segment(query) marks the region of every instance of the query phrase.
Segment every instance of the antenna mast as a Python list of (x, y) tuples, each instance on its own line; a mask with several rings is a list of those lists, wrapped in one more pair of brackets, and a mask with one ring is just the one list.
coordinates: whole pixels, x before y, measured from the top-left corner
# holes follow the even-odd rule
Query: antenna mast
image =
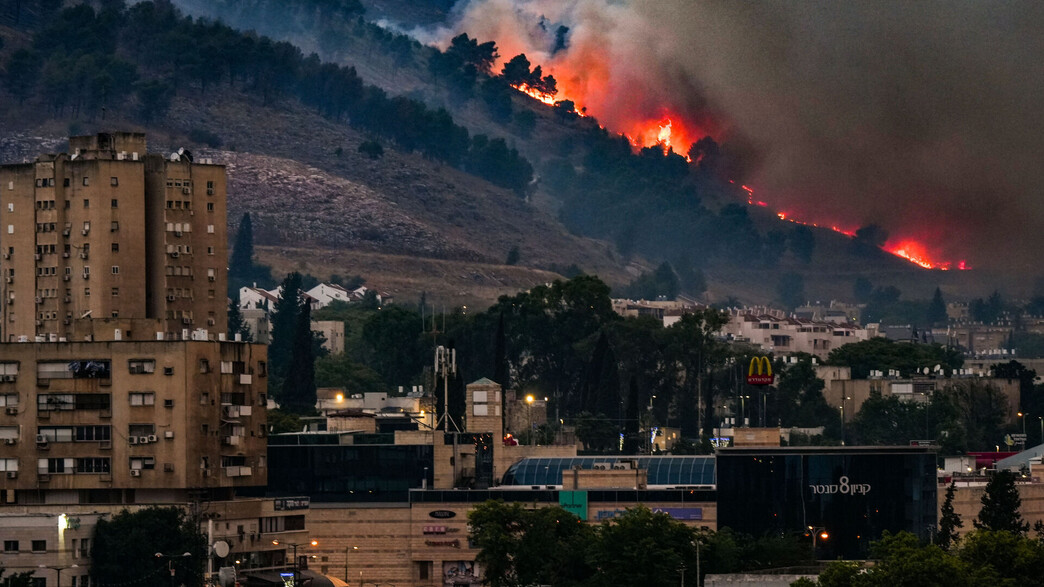
[(460, 432), (458, 425), (454, 422), (449, 413), (448, 404), (448, 379), (450, 375), (456, 376), (456, 356), (455, 349), (449, 349), (442, 345), (438, 345), (435, 350), (434, 367), (436, 382), (439, 376), (442, 376), (444, 391), (444, 398), (443, 411), (435, 425), (436, 430), (442, 423), (444, 431), (449, 433), (451, 423), (455, 432)]

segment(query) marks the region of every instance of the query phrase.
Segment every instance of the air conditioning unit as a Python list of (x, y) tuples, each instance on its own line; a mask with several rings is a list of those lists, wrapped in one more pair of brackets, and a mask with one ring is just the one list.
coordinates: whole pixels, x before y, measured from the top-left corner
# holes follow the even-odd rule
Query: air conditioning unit
[(138, 437), (134, 436), (130, 436), (128, 439), (129, 444), (134, 445), (138, 444)]
[(36, 253), (34, 256), (35, 260), (39, 261), (40, 259), (41, 261), (41, 255), (40, 253)]
[(62, 234), (63, 236), (67, 236), (66, 237), (70, 235), (70, 229), (68, 228), (64, 229), (63, 228)]
[(37, 435), (36, 436), (36, 443), (39, 444), (45, 445), (49, 442), (46, 435), (39, 434)]
[(153, 443), (158, 441), (158, 439), (157, 435), (150, 435), (147, 437), (148, 441), (148, 442)]
[(70, 257), (70, 253), (68, 252), (63, 252), (62, 255), (63, 258), (68, 258)]
[(87, 236), (89, 233), (89, 229), (86, 228), (81, 231), (81, 232), (83, 236)]
[(82, 259), (88, 259), (89, 255), (88, 252), (83, 251), (85, 252), (79, 252), (79, 257)]
[(212, 476), (211, 475), (211, 471), (208, 469), (203, 469), (202, 471), (202, 475), (204, 478)]
[(174, 464), (172, 463), (164, 463), (164, 471), (167, 472), (174, 472)]
[(40, 304), (42, 303), (42, 298), (40, 297), (35, 297), (35, 304), (39, 305)]
[(17, 471), (7, 471), (7, 479), (16, 479), (17, 477)]
[(13, 416), (17, 415), (18, 411), (17, 407), (7, 407), (5, 411), (6, 415)]
[(214, 282), (216, 278), (212, 275), (210, 275), (209, 277), (208, 275), (208, 279), (210, 282)]
[(14, 279), (13, 276), (9, 276), (6, 278), (6, 282), (9, 284), (13, 283)]
[(64, 302), (67, 303), (71, 303), (72, 299), (71, 300), (71, 296), (65, 296), (64, 298)]
[(173, 295), (168, 295), (167, 297), (167, 301), (170, 302), (174, 302), (176, 299), (177, 298)]
[(174, 437), (174, 431), (170, 430), (164, 432), (164, 437), (168, 439), (173, 439)]
[(14, 301), (14, 298), (8, 298), (7, 303), (9, 305), (13, 305)]
[(65, 274), (63, 277), (63, 281), (68, 281), (70, 280), (70, 276), (69, 274)]
[(8, 446), (12, 446), (17, 444), (17, 439), (13, 438), (9, 438), (4, 440), (4, 444)]
[[(4, 376), (0, 376), (0, 381), (5, 382), (10, 382), (12, 383), (16, 381), (16, 376), (14, 375), (2, 375)], [(16, 410), (16, 408), (10, 408), (8, 409)]]
[(67, 318), (63, 320), (63, 324), (65, 325), (69, 325), (71, 324), (71, 320)]
[(188, 187), (184, 187), (182, 188), (182, 192), (185, 196), (186, 195), (190, 194), (190, 188)]
[(177, 258), (179, 257), (179, 253), (176, 251), (172, 252), (170, 254), (172, 258)]
[(89, 272), (85, 271), (82, 274), (83, 279), (89, 279)]
[(175, 236), (178, 237), (182, 237), (183, 235), (183, 231), (178, 230), (176, 231), (175, 232)]
[(3, 259), (5, 259), (5, 260), (10, 258), (10, 254), (8, 252), (4, 252), (3, 255)]
[(592, 469), (595, 470), (609, 470), (610, 467), (608, 463), (596, 463), (592, 465)]
[(139, 469), (131, 469), (129, 474), (133, 477), (140, 477), (141, 475), (141, 470)]
[(109, 450), (113, 447), (111, 441), (101, 441), (99, 445), (99, 449), (104, 450)]
[(138, 439), (138, 443), (141, 444), (147, 444), (149, 441), (149, 436), (140, 436)]

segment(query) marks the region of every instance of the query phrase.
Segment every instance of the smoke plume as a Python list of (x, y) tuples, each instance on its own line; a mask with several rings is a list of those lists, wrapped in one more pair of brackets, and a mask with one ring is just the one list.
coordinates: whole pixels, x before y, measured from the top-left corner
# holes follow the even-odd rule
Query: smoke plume
[(754, 147), (758, 165), (745, 180), (774, 208), (816, 222), (854, 228), (875, 222), (889, 230), (895, 243), (907, 238), (924, 243), (932, 256), (1036, 273), (1037, 251), (1043, 243), (1044, 200), (1039, 193), (1043, 178), (1044, 120), (1041, 115), (1044, 92), (1044, 4), (1029, 2), (818, 2), (754, 3), (681, 0), (475, 0), (459, 5), (449, 33), (465, 32), (481, 41), (495, 40), (505, 61), (520, 52), (555, 75), (564, 96), (575, 100), (610, 129), (631, 134), (672, 119), (674, 148), (681, 152), (704, 134)]

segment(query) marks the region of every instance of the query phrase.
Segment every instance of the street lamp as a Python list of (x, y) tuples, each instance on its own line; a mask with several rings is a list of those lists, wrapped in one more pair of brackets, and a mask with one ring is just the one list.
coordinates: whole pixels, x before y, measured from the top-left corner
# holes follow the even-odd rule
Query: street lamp
[(1038, 420), (1040, 421), (1041, 434), (1040, 436), (1042, 445), (1043, 443), (1044, 445), (1044, 416), (1038, 416)]
[[(299, 563), (297, 555), (297, 547), (309, 545), (314, 547), (318, 545), (318, 541), (313, 539), (308, 544), (296, 543), (286, 543), (286, 545), (292, 547), (293, 551), (294, 564), (293, 565), (293, 583), (294, 587), (298, 587), (299, 569)], [(272, 540), (272, 544), (276, 545), (280, 544), (279, 540)]]
[(1023, 440), (1019, 442), (1022, 446), (1022, 449), (1025, 449), (1026, 425), (1026, 418), (1029, 414), (1028, 413), (1018, 412), (1018, 416), (1022, 421), (1022, 430)]
[(54, 570), (57, 574), (57, 578), (56, 583), (57, 587), (61, 587), (60, 575), (63, 570), (78, 568), (78, 565), (76, 564), (64, 567), (60, 566), (49, 566), (40, 564), (39, 567)]
[(816, 554), (817, 538), (824, 540), (828, 540), (829, 535), (825, 528), (820, 526), (808, 526), (807, 528), (811, 534), (813, 542), (813, 560), (816, 560)]
[(535, 400), (534, 396), (530, 394), (524, 397), (528, 407), (527, 411), (528, 417), (528, 423), (529, 443), (530, 445), (534, 444), (533, 441), (532, 412), (532, 405)]
[(175, 582), (175, 566), (174, 568), (175, 559), (180, 558), (186, 558), (191, 557), (191, 552), (185, 552), (179, 555), (174, 555), (157, 552), (154, 556), (158, 559), (167, 559), (170, 576), (171, 585), (173, 586)]
[(347, 584), (349, 583), (348, 572), (348, 555), (350, 550), (358, 551), (358, 546), (345, 546), (345, 583)]

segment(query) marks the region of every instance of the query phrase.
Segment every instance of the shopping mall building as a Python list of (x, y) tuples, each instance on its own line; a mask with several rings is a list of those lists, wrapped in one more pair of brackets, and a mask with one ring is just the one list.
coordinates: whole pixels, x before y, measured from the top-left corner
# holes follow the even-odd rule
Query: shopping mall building
[[(305, 527), (297, 558), (314, 573), (354, 585), (383, 584), (426, 586), (481, 585), (481, 568), (474, 563), (478, 551), (469, 546), (467, 516), (472, 507), (491, 499), (519, 502), (535, 508), (558, 504), (593, 524), (610, 519), (641, 504), (693, 526), (715, 529), (726, 526), (751, 535), (826, 533), (829, 538), (815, 542), (819, 559), (865, 558), (869, 544), (886, 531), (906, 530), (927, 538), (935, 528), (937, 505), (936, 454), (928, 447), (799, 447), (762, 446), (725, 448), (707, 456), (577, 456), (575, 446), (515, 446), (502, 443), (502, 395), (498, 384), (482, 379), (467, 387), (467, 420), (462, 431), (398, 430), (388, 433), (310, 432), (269, 437), (267, 499), (291, 500), (297, 510), (286, 514), (304, 517)], [(250, 536), (232, 548), (241, 563), (240, 576), (264, 585), (273, 573), (249, 568)], [(273, 539), (267, 532), (252, 543), (266, 543)]]

